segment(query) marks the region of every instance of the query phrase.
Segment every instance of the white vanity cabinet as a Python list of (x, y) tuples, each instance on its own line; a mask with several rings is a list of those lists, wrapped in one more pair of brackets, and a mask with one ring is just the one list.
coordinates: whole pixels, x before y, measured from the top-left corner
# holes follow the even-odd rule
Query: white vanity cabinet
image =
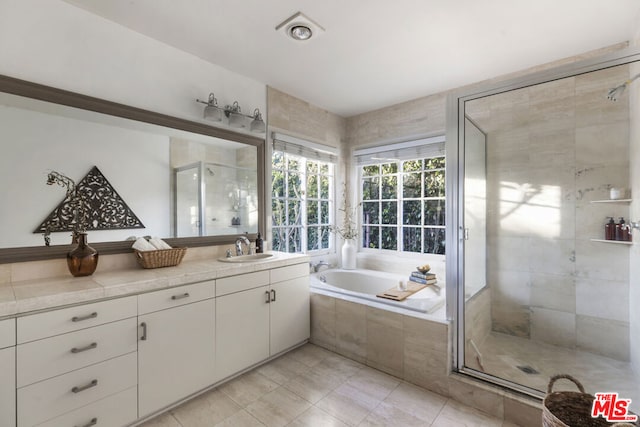
[(263, 271), (245, 274), (217, 279), (216, 296), (216, 380), (221, 380), (269, 357), (269, 304), (271, 297), (269, 290), (269, 271)]
[(216, 314), (216, 379), (220, 380), (248, 368), (309, 338), (310, 323), (308, 263), (295, 265), (218, 279), (217, 283)]
[(0, 426), (5, 426), (12, 427), (16, 425), (16, 414), (15, 410), (16, 406), (15, 373), (15, 363), (16, 351), (15, 346), (16, 342), (15, 331), (15, 319), (7, 319), (0, 321), (0, 368), (0, 407)]
[[(119, 411), (118, 422), (125, 424), (133, 422), (137, 417), (136, 402), (124, 399), (136, 391), (137, 297), (125, 297), (25, 316), (17, 318), (17, 372), (17, 426), (22, 427), (41, 425), (64, 425), (72, 419), (73, 425), (103, 425), (113, 418), (113, 411)], [(127, 401), (114, 407), (113, 400)]]
[(144, 294), (138, 296), (138, 326), (139, 330), (138, 353), (138, 394), (139, 416), (144, 417), (215, 383), (214, 369), (215, 353), (215, 281), (208, 281)]
[(272, 269), (270, 273), (270, 277), (272, 300), (270, 304), (270, 355), (275, 355), (309, 338), (310, 334), (310, 302), (309, 279), (309, 265), (305, 263), (285, 267)]

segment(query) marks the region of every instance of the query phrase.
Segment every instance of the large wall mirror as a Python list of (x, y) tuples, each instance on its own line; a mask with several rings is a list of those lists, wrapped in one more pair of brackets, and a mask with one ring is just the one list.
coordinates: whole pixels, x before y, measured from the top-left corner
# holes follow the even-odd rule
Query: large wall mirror
[(124, 224), (88, 228), (90, 243), (104, 254), (130, 251), (132, 237), (155, 236), (167, 239), (174, 245), (195, 246), (231, 243), (239, 233), (253, 235), (264, 229), (263, 198), (264, 139), (181, 119), (6, 77), (0, 76), (0, 192), (3, 198), (0, 208), (0, 263), (62, 257), (68, 250), (71, 232), (54, 230), (49, 235), (50, 246), (46, 246), (43, 233), (36, 231), (66, 197), (65, 187), (47, 184), (48, 174), (53, 171), (64, 175), (79, 185), (93, 168), (97, 167), (111, 196), (119, 200), (103, 209), (127, 209), (139, 219), (138, 229)]

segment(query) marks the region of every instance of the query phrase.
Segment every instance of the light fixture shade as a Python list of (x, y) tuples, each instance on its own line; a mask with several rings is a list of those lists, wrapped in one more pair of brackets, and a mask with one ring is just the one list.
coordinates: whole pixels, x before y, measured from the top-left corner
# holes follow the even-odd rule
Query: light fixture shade
[(216, 106), (207, 105), (204, 109), (204, 119), (205, 119), (216, 122), (221, 122), (222, 120), (222, 111)]
[(262, 116), (258, 108), (256, 108), (253, 115), (253, 119), (250, 124), (250, 131), (256, 133), (265, 133), (266, 131), (266, 127), (265, 123), (262, 118)]
[(241, 128), (245, 127), (244, 119), (245, 119), (243, 115), (241, 114), (233, 112), (229, 114), (229, 126), (237, 128)]

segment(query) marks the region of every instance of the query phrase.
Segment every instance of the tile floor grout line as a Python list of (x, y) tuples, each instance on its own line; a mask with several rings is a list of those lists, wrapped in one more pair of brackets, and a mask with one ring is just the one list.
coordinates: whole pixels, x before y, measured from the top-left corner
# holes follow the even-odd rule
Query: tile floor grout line
[(436, 421), (437, 421), (439, 417), (442, 413), (444, 409), (451, 399), (452, 398), (446, 398), (445, 402), (444, 403), (434, 418), (430, 425), (431, 426), (433, 426)]

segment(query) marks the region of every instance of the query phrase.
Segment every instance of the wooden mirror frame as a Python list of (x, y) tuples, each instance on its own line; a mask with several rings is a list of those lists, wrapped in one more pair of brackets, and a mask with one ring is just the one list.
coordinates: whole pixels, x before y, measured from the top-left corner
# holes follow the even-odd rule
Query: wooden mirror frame
[[(258, 219), (258, 230), (264, 234), (266, 222), (265, 217), (265, 192), (264, 188), (265, 154), (265, 139), (203, 124), (97, 98), (30, 82), (6, 76), (0, 75), (0, 92), (11, 94), (123, 118), (237, 142), (257, 147)], [(51, 259), (64, 258), (69, 250), (69, 245), (43, 246), (0, 248), (0, 264)], [(234, 243), (237, 235), (226, 235), (178, 238), (165, 238), (168, 244), (175, 247), (191, 247), (230, 244)], [(132, 241), (115, 241), (111, 242), (91, 243), (91, 246), (98, 250), (100, 254), (106, 255), (132, 252)], [(256, 234), (249, 234), (249, 239), (254, 239)]]

